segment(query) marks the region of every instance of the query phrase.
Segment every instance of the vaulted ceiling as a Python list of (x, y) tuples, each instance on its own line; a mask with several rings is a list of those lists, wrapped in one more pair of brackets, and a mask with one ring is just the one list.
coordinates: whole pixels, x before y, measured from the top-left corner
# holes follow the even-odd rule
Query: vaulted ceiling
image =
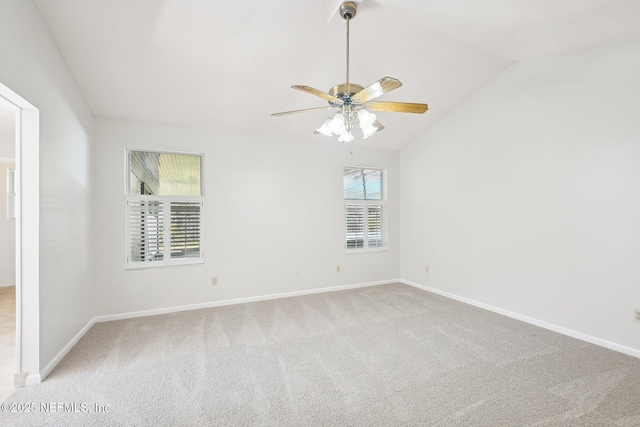
[[(271, 118), (270, 113), (326, 105), (323, 100), (289, 88), (298, 83), (325, 91), (345, 81), (345, 23), (337, 13), (341, 0), (257, 0), (249, 1), (187, 0), (35, 0), (37, 5), (95, 115), (214, 128), (297, 140), (304, 143), (337, 142), (312, 133), (329, 114), (318, 112)], [(424, 115), (381, 113), (377, 116), (387, 129), (366, 140), (352, 143), (398, 151), (470, 95), (518, 60), (602, 45), (640, 36), (640, 0), (362, 0), (351, 26), (351, 81), (365, 86), (386, 75), (399, 79), (405, 86), (385, 95), (379, 100), (429, 103), (430, 110)]]

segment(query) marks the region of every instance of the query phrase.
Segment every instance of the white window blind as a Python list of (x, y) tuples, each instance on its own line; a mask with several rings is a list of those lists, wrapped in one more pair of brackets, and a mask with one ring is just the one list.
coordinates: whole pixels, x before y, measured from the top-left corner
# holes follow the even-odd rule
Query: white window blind
[(383, 171), (379, 169), (344, 167), (343, 190), (345, 202), (345, 222), (346, 226), (345, 245), (347, 251), (360, 251), (377, 250), (386, 248), (385, 223), (385, 202), (383, 198)]
[(345, 210), (346, 212), (346, 245), (347, 249), (364, 248), (365, 221), (364, 218), (364, 206), (356, 204), (346, 204)]
[(162, 261), (164, 248), (164, 205), (162, 201), (152, 200), (129, 200), (128, 205), (129, 262), (139, 262)]
[(203, 240), (203, 201), (201, 185), (201, 168), (202, 160), (200, 155), (136, 151), (128, 151), (127, 185), (127, 268), (141, 268), (157, 266), (202, 263), (204, 259)]
[(171, 259), (186, 258), (199, 258), (201, 252), (200, 248), (201, 230), (201, 202), (195, 201), (182, 201), (178, 202), (171, 202), (171, 229), (170, 233), (171, 249)]
[(367, 220), (368, 246), (379, 248), (384, 247), (384, 235), (383, 230), (384, 206), (381, 204), (373, 204), (369, 203), (367, 207)]

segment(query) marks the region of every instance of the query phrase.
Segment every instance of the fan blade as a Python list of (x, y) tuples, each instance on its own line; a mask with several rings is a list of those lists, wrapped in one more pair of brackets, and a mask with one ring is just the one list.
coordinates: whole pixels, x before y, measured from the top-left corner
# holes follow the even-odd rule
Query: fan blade
[(420, 114), (425, 113), (428, 109), (428, 105), (419, 103), (391, 102), (371, 102), (367, 104), (371, 111), (383, 111), (394, 112), (411, 113)]
[(353, 96), (351, 98), (352, 101), (361, 102), (363, 103), (372, 100), (403, 85), (399, 80), (391, 77), (385, 77), (374, 83), (357, 93)]
[(322, 111), (335, 108), (336, 107), (329, 106), (325, 106), (327, 107), (320, 107), (305, 109), (296, 110), (284, 112), (274, 113), (270, 115), (272, 116), (281, 116), (300, 113), (316, 111)]
[(294, 85), (292, 88), (314, 95), (324, 99), (338, 105), (343, 105), (344, 101), (336, 97), (329, 94), (316, 89), (312, 88), (308, 86), (298, 85)]

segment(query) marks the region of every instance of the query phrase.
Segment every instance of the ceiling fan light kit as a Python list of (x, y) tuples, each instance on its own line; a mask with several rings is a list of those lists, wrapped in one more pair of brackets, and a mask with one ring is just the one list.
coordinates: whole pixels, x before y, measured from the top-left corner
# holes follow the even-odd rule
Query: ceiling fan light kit
[(319, 97), (329, 102), (329, 106), (290, 111), (272, 114), (272, 116), (279, 116), (331, 109), (336, 111), (332, 116), (325, 120), (322, 124), (314, 133), (330, 137), (337, 136), (339, 141), (345, 143), (354, 140), (353, 132), (358, 126), (362, 132), (363, 140), (384, 129), (373, 111), (383, 111), (422, 114), (428, 110), (427, 104), (396, 102), (371, 102), (376, 98), (403, 85), (399, 80), (391, 77), (385, 77), (365, 88), (357, 84), (349, 82), (349, 22), (355, 17), (358, 5), (354, 2), (348, 1), (341, 4), (339, 11), (341, 16), (346, 22), (346, 83), (334, 86), (327, 93), (307, 86), (297, 85), (291, 87)]

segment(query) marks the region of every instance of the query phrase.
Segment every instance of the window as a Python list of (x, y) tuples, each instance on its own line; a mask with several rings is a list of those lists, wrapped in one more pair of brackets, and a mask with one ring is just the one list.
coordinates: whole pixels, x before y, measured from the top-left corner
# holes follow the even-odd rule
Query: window
[(127, 155), (127, 193), (126, 202), (127, 258), (126, 262), (127, 268), (140, 268), (169, 265), (191, 264), (204, 262), (204, 254), (202, 242), (203, 222), (202, 155), (128, 150)]
[(348, 252), (386, 249), (385, 216), (384, 183), (382, 170), (350, 167), (344, 167), (343, 188), (345, 204), (345, 247)]

